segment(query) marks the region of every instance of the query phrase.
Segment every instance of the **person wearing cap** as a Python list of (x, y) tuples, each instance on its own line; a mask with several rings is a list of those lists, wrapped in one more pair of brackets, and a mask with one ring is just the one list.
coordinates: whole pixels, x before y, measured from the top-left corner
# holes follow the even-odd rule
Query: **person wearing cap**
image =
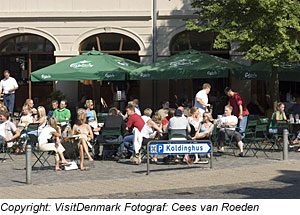
[(182, 111), (178, 109), (176, 111), (175, 109), (174, 117), (172, 117), (169, 121), (169, 122), (167, 126), (167, 130), (174, 129), (187, 129), (188, 132), (192, 131), (191, 130), (191, 128), (185, 116), (184, 118)]
[[(167, 127), (168, 132), (170, 130), (182, 129), (186, 129), (189, 134), (191, 130), (191, 128), (187, 119), (183, 114), (181, 110), (180, 109), (176, 109), (174, 114), (175, 116), (170, 119), (168, 124)], [(188, 155), (185, 155), (184, 160), (184, 162), (191, 163), (193, 163), (192, 162)], [(178, 163), (179, 162), (177, 158), (173, 161), (176, 163)]]
[(13, 77), (10, 77), (10, 72), (7, 70), (5, 70), (4, 73), (4, 79), (1, 80), (0, 85), (0, 94), (3, 93), (3, 98), (4, 104), (7, 108), (9, 112), (13, 115), (15, 99), (15, 91), (18, 89), (18, 85), (16, 81)]

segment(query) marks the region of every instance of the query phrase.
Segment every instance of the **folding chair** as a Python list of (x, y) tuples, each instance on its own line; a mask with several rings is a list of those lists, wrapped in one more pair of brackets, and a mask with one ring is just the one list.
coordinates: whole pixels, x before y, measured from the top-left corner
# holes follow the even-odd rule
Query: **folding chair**
[[(168, 136), (169, 140), (185, 140), (190, 139), (188, 135), (188, 133), (187, 129), (169, 129), (168, 132)], [(175, 161), (176, 157), (177, 157), (178, 159), (178, 155), (176, 156), (176, 155), (169, 155), (168, 158), (168, 163), (171, 164), (173, 158)]]
[(32, 147), (32, 154), (35, 156), (36, 160), (32, 166), (33, 169), (35, 167), (37, 163), (40, 163), (42, 165), (38, 168), (40, 169), (47, 166), (49, 167), (51, 166), (48, 160), (52, 154), (50, 150), (50, 152), (46, 151), (41, 151), (39, 147), (38, 140), (38, 131), (39, 123), (33, 123), (29, 124), (26, 130), (26, 139), (25, 143), (28, 144), (30, 144)]
[[(230, 131), (230, 129), (226, 128), (224, 128), (226, 136), (225, 134), (225, 138), (224, 145), (230, 148), (231, 150), (232, 148), (233, 155), (236, 156), (235, 150), (237, 149), (237, 144), (235, 140), (233, 139), (234, 135), (230, 136), (229, 137), (228, 131)], [(237, 128), (233, 131), (238, 132), (239, 128)]]
[[(277, 126), (277, 133), (274, 133), (272, 136), (272, 142), (271, 140), (272, 146), (271, 144), (270, 151), (272, 148), (274, 151), (276, 146), (277, 148), (277, 150), (282, 150), (283, 148), (280, 142), (280, 139), (283, 139), (283, 130), (287, 129), (289, 132), (289, 125), (286, 121), (285, 123), (278, 123)], [(293, 142), (292, 141), (295, 137), (296, 136), (292, 133), (288, 133), (288, 138), (289, 142)]]
[(101, 131), (101, 135), (102, 133), (103, 141), (99, 144), (102, 144), (104, 148), (104, 146), (109, 146), (112, 148), (109, 150), (103, 150), (102, 157), (103, 161), (104, 160), (107, 153), (110, 152), (115, 152), (120, 145), (122, 144), (123, 140), (121, 132), (121, 129), (118, 127), (115, 128), (103, 128)]
[[(255, 149), (257, 149), (257, 145), (256, 147), (254, 139), (255, 137), (255, 129), (257, 125), (257, 120), (248, 120), (247, 125), (245, 132), (244, 131), (245, 136), (243, 140), (243, 142), (245, 145), (245, 149), (246, 151), (244, 155), (246, 156), (249, 150), (253, 152), (253, 156), (256, 156), (257, 158), (256, 154)], [(254, 148), (252, 147), (254, 144)]]
[(210, 134), (210, 139), (211, 141), (214, 145), (215, 148), (218, 144), (217, 139), (218, 135), (217, 131), (218, 133), (217, 126), (215, 125), (211, 135)]
[[(255, 134), (253, 139), (252, 140), (254, 143), (255, 141), (256, 150), (256, 154), (260, 148), (261, 149), (263, 153), (264, 153), (266, 157), (269, 157), (266, 152), (266, 148), (271, 141), (268, 137), (268, 124), (258, 124), (255, 128)], [(266, 147), (262, 147), (263, 142), (264, 143), (266, 142), (268, 143), (264, 146)]]
[(97, 115), (98, 123), (103, 123), (105, 119), (108, 115), (108, 113), (98, 113)]
[(14, 161), (12, 157), (11, 158), (11, 153), (10, 148), (8, 148), (7, 144), (4, 140), (0, 142), (1, 148), (1, 152), (5, 154), (4, 155), (1, 159), (2, 161), (0, 162), (4, 162), (6, 160), (6, 156), (7, 156), (13, 161)]
[(169, 140), (187, 140), (188, 138), (188, 133), (186, 129), (170, 129), (169, 128), (168, 133)]

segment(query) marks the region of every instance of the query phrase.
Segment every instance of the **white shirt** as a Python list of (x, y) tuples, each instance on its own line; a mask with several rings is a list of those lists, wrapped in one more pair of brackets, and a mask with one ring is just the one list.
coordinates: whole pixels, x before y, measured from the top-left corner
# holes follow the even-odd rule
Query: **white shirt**
[(206, 106), (201, 105), (198, 101), (197, 103), (197, 99), (201, 99), (206, 105), (208, 102), (208, 97), (205, 90), (203, 90), (205, 89), (201, 90), (196, 94), (195, 98), (195, 102), (194, 107), (201, 109), (205, 111), (206, 111)]
[(52, 133), (57, 131), (52, 127), (48, 125), (45, 127), (44, 127), (38, 138), (38, 141), (40, 145), (48, 143), (48, 138), (49, 140), (52, 136)]
[(219, 119), (221, 123), (226, 123), (224, 124), (231, 123), (235, 123), (236, 125), (231, 127), (227, 128), (227, 129), (231, 130), (235, 130), (235, 128), (237, 124), (238, 122), (238, 118), (236, 116), (232, 115), (228, 116), (224, 116)]
[(141, 113), (139, 109), (135, 107), (135, 113), (140, 116), (141, 116)]
[(0, 88), (3, 93), (6, 94), (11, 94), (15, 93), (15, 91), (9, 92), (8, 90), (15, 88), (18, 88), (18, 85), (15, 79), (11, 77), (7, 78), (9, 79), (5, 79), (5, 78), (1, 80), (0, 84)]
[(0, 126), (0, 136), (4, 138), (5, 136), (5, 123), (1, 123)]
[(142, 136), (148, 139), (149, 137), (150, 139), (150, 135), (153, 134), (154, 131), (153, 130), (148, 124), (148, 122), (151, 118), (147, 116), (143, 115), (142, 118), (144, 120), (145, 124), (141, 131)]

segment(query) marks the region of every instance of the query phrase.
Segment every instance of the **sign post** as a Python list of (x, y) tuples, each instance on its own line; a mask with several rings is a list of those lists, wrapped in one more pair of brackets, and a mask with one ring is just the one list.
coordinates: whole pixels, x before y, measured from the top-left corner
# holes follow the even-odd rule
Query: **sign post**
[(150, 155), (172, 155), (193, 154), (210, 154), (210, 168), (213, 168), (212, 161), (213, 154), (213, 150), (211, 141), (207, 140), (208, 141), (204, 140), (199, 141), (195, 140), (179, 140), (175, 141), (150, 141), (147, 145), (147, 175), (151, 174), (150, 173)]

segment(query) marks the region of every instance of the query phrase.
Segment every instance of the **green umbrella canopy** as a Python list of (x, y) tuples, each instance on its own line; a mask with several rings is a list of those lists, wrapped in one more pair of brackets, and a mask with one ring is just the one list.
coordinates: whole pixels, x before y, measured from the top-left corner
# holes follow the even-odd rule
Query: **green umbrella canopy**
[(152, 80), (175, 79), (185, 79), (208, 78), (224, 78), (228, 77), (228, 73), (232, 71), (237, 71), (245, 69), (247, 67), (232, 61), (197, 51), (193, 50), (187, 50), (189, 51), (184, 51), (178, 54), (159, 61), (153, 64), (144, 66), (134, 70), (129, 73), (130, 77), (130, 80)]
[(279, 80), (282, 81), (291, 81), (300, 82), (300, 63), (298, 62), (296, 63), (292, 63), (284, 65), (279, 66), (279, 70), (278, 68), (279, 74)]
[(260, 62), (248, 67), (248, 70), (240, 71), (234, 73), (233, 76), (238, 79), (243, 80), (269, 80), (271, 77), (271, 65), (263, 62)]
[(128, 72), (141, 66), (141, 64), (136, 62), (115, 56), (99, 52), (94, 50), (71, 58), (36, 71), (31, 74), (31, 80), (35, 82), (40, 81), (67, 81), (90, 80), (125, 80)]
[[(241, 78), (239, 79), (245, 79), (264, 80), (270, 80), (271, 78), (272, 71), (272, 67), (270, 63), (263, 62), (259, 62), (249, 67), (249, 71), (248, 71), (241, 73)], [(278, 77), (280, 81), (300, 81), (300, 63), (291, 63), (287, 64), (278, 66)]]

